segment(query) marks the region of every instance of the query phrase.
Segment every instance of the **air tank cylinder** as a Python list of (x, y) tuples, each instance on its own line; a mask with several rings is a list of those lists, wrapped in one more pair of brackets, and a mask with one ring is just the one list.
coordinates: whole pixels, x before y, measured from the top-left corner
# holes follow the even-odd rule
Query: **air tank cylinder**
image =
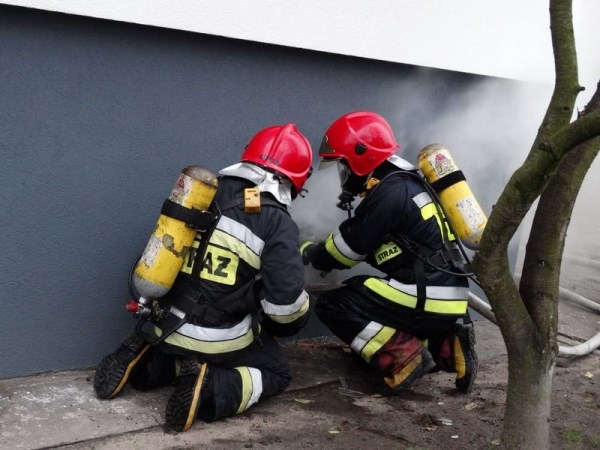
[(463, 173), (458, 167), (448, 149), (440, 144), (432, 144), (423, 148), (419, 153), (417, 159), (420, 170), (439, 196), (440, 202), (449, 221), (455, 233), (467, 248), (478, 251), (481, 238), (487, 222), (487, 218), (467, 183)]
[[(159, 217), (155, 228), (140, 258), (135, 267), (133, 275), (133, 284), (140, 296), (140, 303), (145, 304), (151, 300), (164, 296), (171, 288), (193, 243), (197, 231), (183, 221), (161, 213)], [(185, 208), (205, 211), (209, 208), (216, 193), (218, 185), (217, 176), (203, 166), (194, 165), (183, 168), (169, 196), (169, 200)]]

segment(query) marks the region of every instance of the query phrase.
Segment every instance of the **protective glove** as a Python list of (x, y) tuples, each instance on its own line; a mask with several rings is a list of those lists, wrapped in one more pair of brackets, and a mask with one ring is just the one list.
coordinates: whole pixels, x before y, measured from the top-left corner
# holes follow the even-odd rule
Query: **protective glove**
[(300, 247), (300, 252), (302, 256), (303, 264), (305, 265), (309, 265), (311, 261), (310, 255), (310, 251), (317, 245), (311, 241), (305, 241)]

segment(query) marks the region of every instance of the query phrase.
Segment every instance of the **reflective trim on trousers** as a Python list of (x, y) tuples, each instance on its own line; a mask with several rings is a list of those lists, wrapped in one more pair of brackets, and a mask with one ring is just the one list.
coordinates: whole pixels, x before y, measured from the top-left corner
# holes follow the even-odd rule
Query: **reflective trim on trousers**
[[(427, 296), (424, 307), (424, 312), (453, 315), (463, 315), (467, 312), (468, 304), (467, 298), (468, 294), (468, 288), (464, 287), (440, 286), (427, 286)], [(414, 309), (417, 305), (417, 289), (416, 285), (407, 285), (393, 279), (387, 280), (371, 277), (364, 282), (364, 285), (381, 296), (397, 304)]]
[[(248, 314), (243, 320), (231, 328), (221, 329), (200, 326), (187, 323), (178, 328), (177, 330), (165, 339), (166, 343), (193, 351), (203, 353), (214, 354), (228, 352), (242, 349), (251, 344), (254, 340), (254, 334), (252, 330), (252, 318)], [(160, 329), (155, 327), (159, 336), (161, 333)]]
[(366, 362), (370, 362), (372, 357), (381, 347), (387, 343), (396, 331), (392, 328), (380, 324), (372, 321), (354, 338), (350, 345), (353, 351), (360, 355)]
[(251, 407), (253, 404), (257, 403), (263, 391), (262, 376), (260, 370), (250, 367), (236, 367), (235, 369), (239, 372), (242, 379), (242, 398), (236, 414), (239, 414)]

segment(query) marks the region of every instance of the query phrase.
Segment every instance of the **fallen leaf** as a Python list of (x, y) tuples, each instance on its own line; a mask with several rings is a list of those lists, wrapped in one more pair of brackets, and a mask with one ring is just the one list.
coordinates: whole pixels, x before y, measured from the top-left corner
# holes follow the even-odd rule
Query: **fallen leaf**
[(305, 399), (301, 398), (296, 398), (295, 401), (302, 404), (307, 404), (312, 402), (312, 400)]
[(329, 430), (328, 433), (331, 434), (339, 434), (340, 432), (339, 430), (333, 429), (331, 430)]
[(475, 402), (471, 402), (467, 404), (466, 403), (465, 408), (466, 410), (470, 411), (476, 408), (477, 408), (478, 405)]
[(590, 379), (593, 378), (593, 374), (589, 371), (585, 372), (584, 375), (585, 377)]

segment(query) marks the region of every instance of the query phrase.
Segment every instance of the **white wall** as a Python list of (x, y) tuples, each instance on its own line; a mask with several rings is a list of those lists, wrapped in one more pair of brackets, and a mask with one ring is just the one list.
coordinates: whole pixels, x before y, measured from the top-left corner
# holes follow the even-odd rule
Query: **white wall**
[[(315, 50), (472, 73), (536, 81), (553, 81), (553, 67), (549, 33), (548, 0), (485, 0), (481, 1), (459, 0), (382, 0), (374, 3), (362, 0), (305, 0), (301, 2), (266, 0), (212, 0), (102, 0), (12, 0), (3, 3), (156, 26)], [(576, 0), (574, 6), (577, 32), (583, 48), (592, 48), (599, 38), (594, 33), (593, 22), (600, 17), (600, 3), (596, 0)], [(600, 61), (595, 61), (596, 68), (600, 67)]]

